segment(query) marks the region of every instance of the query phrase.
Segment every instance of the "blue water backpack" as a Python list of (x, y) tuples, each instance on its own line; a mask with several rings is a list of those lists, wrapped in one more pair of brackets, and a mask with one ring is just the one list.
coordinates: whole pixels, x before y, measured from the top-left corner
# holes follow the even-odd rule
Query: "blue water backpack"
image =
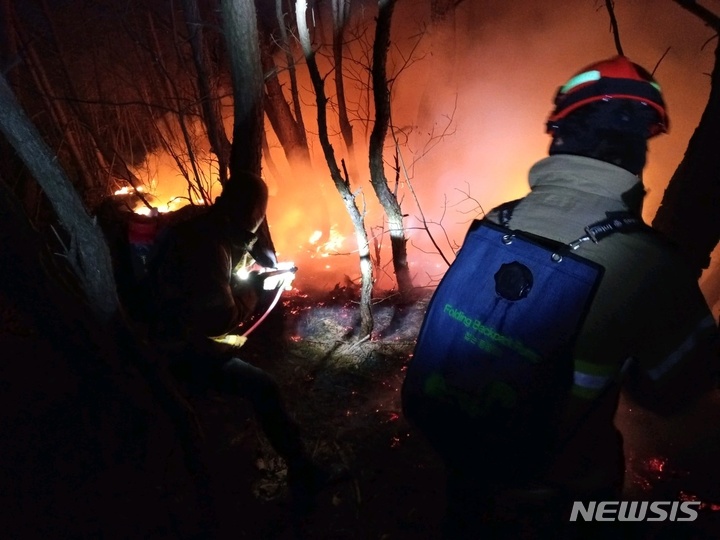
[(603, 266), (576, 255), (575, 250), (585, 241), (597, 242), (616, 231), (628, 232), (645, 226), (640, 217), (629, 213), (608, 213), (606, 219), (586, 227), (584, 236), (567, 245), (509, 228), (513, 208), (519, 200), (498, 207), (500, 226), (484, 219), (473, 223), (456, 258), (440, 282), (429, 304), (402, 389), (403, 410), (408, 420), (426, 434), (436, 446), (446, 446), (449, 452), (460, 451), (458, 437), (472, 437), (472, 447), (504, 453), (514, 449), (551, 447), (558, 416), (573, 381), (573, 346), (603, 274)]

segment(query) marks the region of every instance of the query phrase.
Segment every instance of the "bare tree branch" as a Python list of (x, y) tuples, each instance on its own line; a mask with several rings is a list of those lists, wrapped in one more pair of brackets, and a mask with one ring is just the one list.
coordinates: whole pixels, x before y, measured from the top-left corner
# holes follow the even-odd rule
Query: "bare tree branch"
[(614, 11), (614, 0), (606, 0), (605, 4), (610, 17), (610, 20), (617, 52), (619, 55), (624, 56), (624, 54), (620, 39), (618, 23)]
[(694, 0), (673, 0), (682, 7), (700, 18), (709, 26), (717, 32), (720, 32), (720, 17), (704, 7), (700, 5)]

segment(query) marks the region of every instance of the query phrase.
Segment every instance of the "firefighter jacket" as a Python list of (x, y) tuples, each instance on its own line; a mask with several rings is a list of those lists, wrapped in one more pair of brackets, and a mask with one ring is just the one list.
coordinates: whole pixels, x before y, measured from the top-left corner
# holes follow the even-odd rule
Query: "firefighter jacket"
[[(569, 397), (556, 460), (547, 479), (572, 491), (589, 492), (622, 485), (624, 467), (621, 438), (613, 423), (622, 383), (632, 381), (638, 395), (645, 398), (648, 406), (671, 410), (681, 400), (699, 393), (717, 370), (717, 326), (693, 276), (672, 246), (649, 227), (647, 231), (614, 234), (597, 243), (585, 242), (576, 253), (603, 265), (605, 273), (576, 343), (574, 354), (574, 383)], [(608, 211), (640, 211), (640, 207), (632, 209), (632, 194), (644, 193), (638, 177), (621, 168), (602, 161), (571, 155), (553, 155), (532, 166), (529, 177), (531, 192), (515, 207), (509, 227), (567, 243), (583, 236), (585, 227), (606, 217)], [(497, 221), (496, 213), (491, 213), (489, 219)]]
[(156, 338), (200, 343), (210, 337), (220, 337), (232, 331), (253, 312), (259, 297), (252, 283), (239, 281), (233, 270), (250, 248), (255, 238), (252, 233), (244, 232), (229, 234), (227, 228), (211, 210), (182, 222), (163, 232), (158, 241), (158, 246), (150, 261), (149, 279), (152, 301), (153, 332)]

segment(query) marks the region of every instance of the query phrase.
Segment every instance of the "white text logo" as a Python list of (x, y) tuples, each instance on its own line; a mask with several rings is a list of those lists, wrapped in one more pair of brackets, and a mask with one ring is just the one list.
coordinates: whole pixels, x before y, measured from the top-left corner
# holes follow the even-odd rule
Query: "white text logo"
[(578, 517), (585, 521), (695, 521), (698, 516), (697, 508), (701, 506), (701, 501), (656, 501), (652, 502), (644, 501), (592, 501), (585, 503), (576, 500), (573, 504), (570, 521), (577, 521)]

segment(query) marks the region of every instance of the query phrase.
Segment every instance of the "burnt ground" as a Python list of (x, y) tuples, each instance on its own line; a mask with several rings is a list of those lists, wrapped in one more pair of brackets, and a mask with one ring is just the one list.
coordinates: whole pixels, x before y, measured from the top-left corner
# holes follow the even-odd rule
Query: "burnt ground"
[[(287, 496), (284, 467), (255, 425), (249, 407), (240, 399), (226, 396), (185, 394), (204, 433), (205, 459), (210, 480), (205, 501), (213, 510), (221, 538), (278, 539), (437, 539), (443, 504), (442, 467), (422, 438), (411, 430), (400, 412), (400, 389), (428, 297), (400, 309), (390, 296), (374, 305), (376, 331), (372, 339), (359, 343), (353, 339), (357, 308), (343, 288), (317, 296), (289, 295), (252, 336), (239, 355), (273, 374), (280, 384), (290, 410), (300, 424), (310, 452), (320, 464), (342, 463), (350, 470), (350, 478), (321, 492), (315, 511), (300, 521), (293, 519)], [(3, 353), (0, 365), (2, 451), (0, 525), (9, 538), (210, 538), (209, 532), (199, 521), (200, 502), (194, 496), (192, 477), (182, 461), (177, 442), (160, 416), (138, 420), (135, 411), (125, 409), (120, 396), (103, 386), (78, 377), (61, 362), (48, 343), (12, 315), (5, 315), (0, 340)], [(720, 538), (720, 395), (705, 396), (691, 410), (671, 420), (661, 419), (623, 399), (617, 421), (625, 436), (628, 469), (625, 495), (634, 499), (651, 500), (699, 499), (704, 503), (697, 523), (656, 524), (637, 531), (636, 538)]]

